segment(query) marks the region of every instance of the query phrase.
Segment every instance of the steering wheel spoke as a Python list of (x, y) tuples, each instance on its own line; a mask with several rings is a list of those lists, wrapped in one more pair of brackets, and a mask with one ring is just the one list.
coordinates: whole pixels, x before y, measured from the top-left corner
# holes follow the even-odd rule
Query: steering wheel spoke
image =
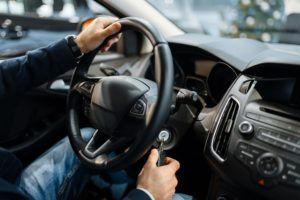
[(82, 82), (81, 82), (75, 85), (73, 89), (74, 89), (80, 94), (89, 99), (91, 99), (95, 84), (95, 83), (88, 81), (84, 81)]
[(118, 138), (116, 137), (111, 137), (108, 139), (106, 139), (108, 136), (102, 133), (98, 130), (96, 130), (91, 138), (85, 147), (83, 151), (84, 154), (91, 159), (93, 159), (101, 155), (110, 153), (121, 147), (125, 144), (129, 142), (130, 140), (129, 138), (123, 137)]

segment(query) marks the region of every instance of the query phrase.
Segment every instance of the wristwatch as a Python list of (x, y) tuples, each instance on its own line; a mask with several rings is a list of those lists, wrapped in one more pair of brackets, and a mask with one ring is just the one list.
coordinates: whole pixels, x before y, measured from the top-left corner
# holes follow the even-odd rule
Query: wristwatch
[(72, 53), (72, 54), (76, 60), (80, 60), (84, 54), (83, 54), (75, 41), (76, 37), (76, 35), (69, 35), (65, 37), (65, 39)]

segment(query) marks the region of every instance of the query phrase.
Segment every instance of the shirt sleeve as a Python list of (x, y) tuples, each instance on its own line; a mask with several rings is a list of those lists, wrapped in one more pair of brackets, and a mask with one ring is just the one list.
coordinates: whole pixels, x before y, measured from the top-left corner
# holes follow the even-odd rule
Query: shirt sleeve
[(64, 38), (61, 40), (46, 47), (31, 51), (29, 51), (26, 55), (17, 58), (11, 59), (6, 60), (0, 63), (0, 98), (10, 96), (14, 97), (18, 94), (24, 93), (28, 90), (40, 85), (53, 79), (57, 76), (75, 67), (77, 64), (76, 60), (73, 55)]
[[(138, 189), (135, 189), (129, 192), (129, 194), (122, 200), (155, 200), (151, 194), (150, 193), (150, 192), (146, 190), (141, 188), (136, 188)], [(150, 196), (148, 195), (150, 194)]]
[(147, 190), (143, 188), (139, 187), (137, 187), (137, 189), (142, 191), (148, 195), (151, 200), (155, 200), (155, 199), (151, 193)]

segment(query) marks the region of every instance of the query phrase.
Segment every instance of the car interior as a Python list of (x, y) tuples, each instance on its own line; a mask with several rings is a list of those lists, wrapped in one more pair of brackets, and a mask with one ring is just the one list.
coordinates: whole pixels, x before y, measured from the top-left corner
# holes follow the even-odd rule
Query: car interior
[[(120, 41), (107, 52), (103, 53), (95, 51), (81, 62), (78, 67), (14, 99), (4, 99), (1, 108), (0, 146), (5, 148), (17, 155), (25, 167), (63, 137), (69, 136), (71, 141), (85, 153), (78, 155), (87, 166), (98, 169), (99, 173), (108, 170), (124, 169), (135, 180), (148, 155), (149, 149), (159, 147), (159, 135), (167, 134), (168, 138), (164, 143), (165, 154), (179, 161), (181, 167), (177, 174), (178, 182), (176, 192), (192, 195), (198, 199), (216, 200), (285, 199), (300, 199), (300, 175), (300, 46), (291, 44), (271, 44), (244, 38), (223, 38), (194, 33), (187, 33), (171, 36), (160, 33), (161, 29), (147, 20), (135, 15), (124, 12), (112, 2), (98, 0), (99, 3), (120, 19), (124, 27)], [(108, 129), (112, 137), (116, 136), (122, 138), (124, 133), (130, 134), (130, 140), (122, 141), (121, 148), (117, 152), (123, 155), (111, 160), (100, 161), (96, 159), (116, 147), (107, 145), (100, 152), (98, 147), (108, 140), (99, 142), (97, 137), (93, 137), (94, 141), (84, 145), (76, 139), (80, 127), (93, 127), (99, 129)], [(100, 198), (110, 198), (108, 192), (99, 190), (89, 181), (81, 195), (81, 199)], [(129, 88), (129, 82), (143, 92), (120, 102), (123, 92)], [(97, 98), (112, 102), (112, 107), (97, 111), (96, 104), (103, 107)], [(117, 115), (112, 117), (104, 111), (111, 108)], [(114, 127), (114, 120), (124, 120), (118, 128)], [(98, 94), (105, 81), (110, 84)], [(117, 85), (121, 89), (114, 93), (110, 91)], [(78, 32), (84, 26), (85, 19), (79, 25)], [(148, 120), (158, 123), (144, 123)], [(170, 48), (168, 52), (162, 44)], [(128, 190), (136, 186), (132, 184)], [(153, 108), (155, 112), (148, 112)]]

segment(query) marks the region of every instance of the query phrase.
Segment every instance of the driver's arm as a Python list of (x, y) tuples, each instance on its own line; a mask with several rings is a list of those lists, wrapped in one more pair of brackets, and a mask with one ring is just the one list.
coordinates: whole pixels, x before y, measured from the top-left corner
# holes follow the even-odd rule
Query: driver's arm
[(133, 190), (126, 196), (124, 200), (133, 200), (137, 199), (142, 200), (168, 200), (172, 199), (172, 196), (175, 192), (176, 187), (178, 182), (175, 173), (180, 168), (179, 162), (171, 158), (167, 157), (166, 160), (166, 164), (163, 166), (157, 167), (156, 163), (159, 157), (157, 149), (153, 149), (150, 154), (148, 159), (140, 173), (138, 177), (137, 184), (137, 189)]
[[(32, 88), (51, 80), (57, 76), (75, 67), (77, 63), (65, 39), (61, 40), (46, 47), (31, 51), (30, 51), (24, 56), (13, 59), (6, 60), (0, 63), (0, 100), (4, 97), (16, 97), (16, 95), (23, 93)], [(109, 36), (119, 32), (121, 25), (117, 23), (110, 24), (116, 20), (116, 18), (108, 17), (100, 17), (93, 21), (94, 22), (90, 25), (77, 36), (75, 40), (82, 53), (87, 53), (97, 47)], [(103, 46), (102, 51), (106, 51), (112, 44), (118, 40), (118, 36)]]

